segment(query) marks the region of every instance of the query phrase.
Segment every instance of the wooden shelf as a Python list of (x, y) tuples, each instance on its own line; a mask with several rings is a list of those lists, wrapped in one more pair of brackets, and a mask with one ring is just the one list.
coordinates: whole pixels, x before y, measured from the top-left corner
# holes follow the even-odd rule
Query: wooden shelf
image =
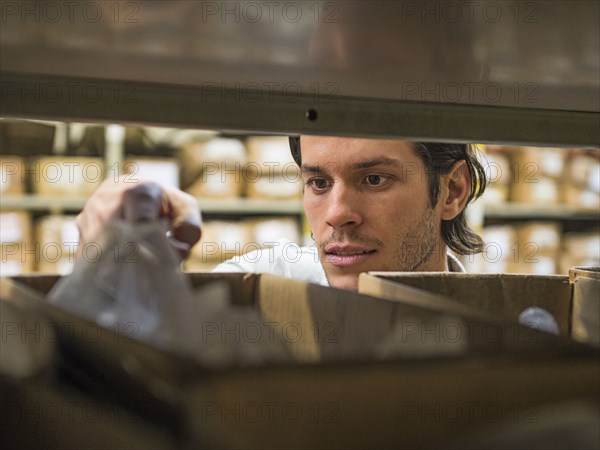
[[(198, 204), (203, 214), (303, 214), (302, 200), (271, 200), (238, 198), (240, 199), (198, 199)], [(87, 199), (86, 197), (79, 197), (67, 196), (63, 197), (43, 196), (30, 194), (26, 195), (3, 195), (0, 202), (0, 208), (6, 210), (10, 209), (40, 211), (61, 211), (74, 212), (82, 209)]]
[(585, 220), (596, 221), (600, 220), (600, 210), (585, 209), (574, 207), (567, 205), (546, 205), (508, 203), (504, 204), (485, 205), (485, 219), (537, 219), (560, 220)]

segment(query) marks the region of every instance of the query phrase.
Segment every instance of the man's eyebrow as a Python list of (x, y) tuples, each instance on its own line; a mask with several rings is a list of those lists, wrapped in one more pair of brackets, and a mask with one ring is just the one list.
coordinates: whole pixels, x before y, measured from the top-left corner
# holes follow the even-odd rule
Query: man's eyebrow
[(302, 165), (301, 168), (301, 172), (304, 173), (321, 173), (325, 172), (321, 166), (317, 165)]
[[(398, 159), (383, 156), (375, 158), (354, 162), (349, 169), (356, 170), (366, 169), (381, 165), (390, 166), (397, 168), (401, 167), (403, 163)], [(302, 173), (326, 173), (332, 168), (332, 164), (330, 163), (323, 166), (317, 165), (302, 165), (301, 170)], [(334, 164), (333, 167), (337, 167)]]
[(353, 169), (364, 169), (369, 168), (380, 165), (387, 165), (387, 166), (391, 165), (396, 167), (400, 167), (403, 163), (399, 160), (394, 158), (390, 158), (382, 156), (376, 158), (360, 161), (351, 165)]

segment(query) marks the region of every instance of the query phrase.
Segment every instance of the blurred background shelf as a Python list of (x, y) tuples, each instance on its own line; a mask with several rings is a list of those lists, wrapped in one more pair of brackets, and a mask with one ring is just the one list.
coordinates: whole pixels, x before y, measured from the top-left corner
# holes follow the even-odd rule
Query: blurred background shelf
[(584, 209), (567, 205), (539, 205), (516, 203), (507, 203), (500, 205), (486, 205), (484, 214), (486, 219), (498, 219), (507, 220), (511, 219), (522, 220), (553, 220), (566, 221), (570, 220), (583, 221), (596, 221), (600, 220), (600, 210)]
[[(238, 198), (236, 199), (198, 199), (198, 204), (204, 214), (303, 214), (302, 200), (270, 200)], [(46, 211), (50, 210), (76, 212), (82, 209), (87, 199), (86, 197), (76, 197), (70, 196), (58, 197), (34, 195), (3, 195), (0, 204), (0, 209), (15, 210)]]
[[(98, 22), (28, 20), (21, 13), (8, 14), (0, 29), (2, 100), (0, 123), (0, 151), (8, 182), (1, 192), (2, 244), (20, 242), (25, 246), (59, 243), (76, 232), (74, 218), (96, 183), (53, 183), (54, 169), (103, 167), (103, 178), (125, 174), (129, 163), (196, 196), (205, 218), (203, 239), (222, 243), (223, 257), (238, 243), (267, 241), (283, 235), (296, 242), (309, 243), (310, 231), (303, 214), (300, 179), (295, 183), (252, 178), (251, 168), (269, 169), (290, 153), (286, 141), (273, 152), (269, 145), (253, 149), (249, 137), (298, 134), (382, 137), (420, 141), (477, 143), (486, 148), (487, 158), (499, 168), (484, 198), (470, 209), (469, 220), (489, 244), (481, 265), (468, 268), (472, 271), (539, 271), (564, 273), (564, 267), (600, 262), (600, 132), (600, 29), (598, 25), (600, 2), (587, 0), (520, 2), (510, 0), (469, 5), (447, 2), (462, 13), (461, 21), (444, 18), (444, 2), (435, 2), (435, 12), (418, 1), (406, 8), (406, 2), (373, 1), (337, 2), (292, 2), (301, 10), (297, 21), (280, 13), (262, 15), (261, 20), (246, 20), (241, 1), (239, 15), (206, 14), (206, 2), (160, 1), (107, 3)], [(12, 270), (43, 270), (15, 258)], [(533, 256), (526, 246), (533, 243), (540, 247)], [(231, 171), (231, 164), (241, 164), (241, 174)], [(498, 14), (496, 18), (485, 14), (488, 5)], [(535, 264), (520, 264), (532, 258), (541, 260)]]

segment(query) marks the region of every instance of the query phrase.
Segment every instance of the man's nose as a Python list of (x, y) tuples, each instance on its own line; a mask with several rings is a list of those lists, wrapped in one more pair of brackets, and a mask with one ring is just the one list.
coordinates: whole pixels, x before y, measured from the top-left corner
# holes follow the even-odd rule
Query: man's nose
[(326, 223), (336, 229), (341, 229), (354, 227), (362, 224), (361, 200), (355, 191), (345, 186), (340, 182), (336, 182), (329, 194), (328, 199), (326, 217)]

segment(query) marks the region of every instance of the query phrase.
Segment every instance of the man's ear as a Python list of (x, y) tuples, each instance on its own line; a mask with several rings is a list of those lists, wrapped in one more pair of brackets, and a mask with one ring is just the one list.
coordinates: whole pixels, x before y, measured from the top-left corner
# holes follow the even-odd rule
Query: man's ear
[(471, 177), (467, 166), (466, 161), (462, 160), (455, 163), (450, 172), (441, 178), (442, 187), (441, 192), (441, 216), (442, 220), (452, 220), (462, 212), (466, 206), (470, 194), (471, 186)]

